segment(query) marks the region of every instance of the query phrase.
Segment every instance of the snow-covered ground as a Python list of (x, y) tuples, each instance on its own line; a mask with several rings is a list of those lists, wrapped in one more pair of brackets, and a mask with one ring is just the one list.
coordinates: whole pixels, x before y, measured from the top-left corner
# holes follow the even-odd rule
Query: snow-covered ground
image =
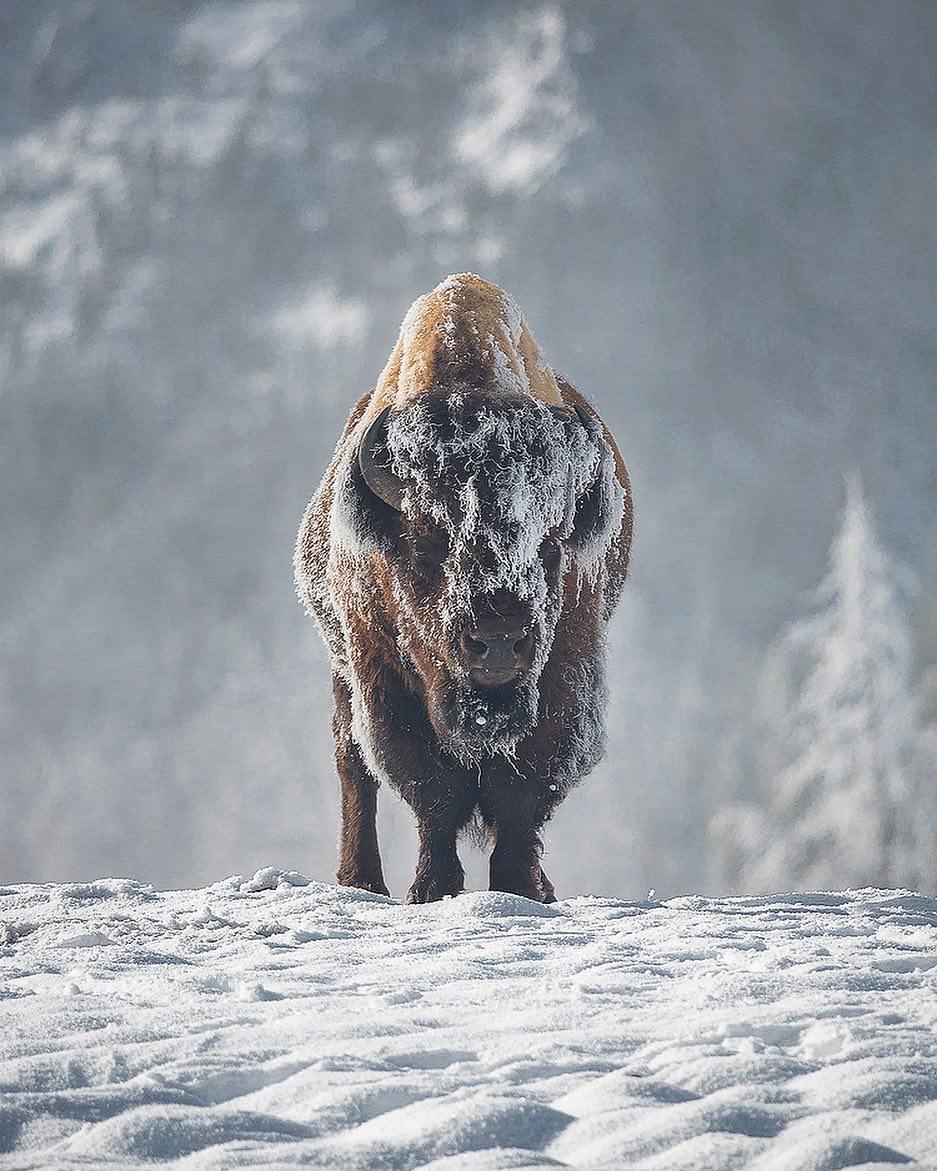
[(12, 887), (1, 890), (0, 1168), (131, 1167), (157, 1159), (182, 1168), (270, 1167), (415, 1168), (461, 1171), (516, 1167), (827, 1169), (894, 1164), (937, 1167), (937, 898), (889, 891), (635, 902), (581, 896), (547, 908), (506, 894), (479, 892), (420, 908), (271, 869), (195, 891), (156, 891), (131, 879)]

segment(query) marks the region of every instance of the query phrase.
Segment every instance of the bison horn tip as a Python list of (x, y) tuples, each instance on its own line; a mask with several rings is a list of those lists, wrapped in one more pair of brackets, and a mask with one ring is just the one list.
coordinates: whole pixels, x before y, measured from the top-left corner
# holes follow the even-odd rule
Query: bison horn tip
[(594, 418), (579, 402), (573, 404), (573, 409), (580, 422), (587, 431), (591, 433), (592, 429), (595, 425)]

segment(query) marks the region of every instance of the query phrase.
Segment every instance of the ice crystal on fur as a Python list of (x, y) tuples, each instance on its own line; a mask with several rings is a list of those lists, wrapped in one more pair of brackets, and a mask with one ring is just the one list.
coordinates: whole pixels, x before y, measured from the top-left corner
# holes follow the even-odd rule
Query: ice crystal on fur
[[(473, 620), (479, 599), (507, 596), (527, 607), (537, 650), (528, 676), (517, 688), (511, 713), (505, 713), (470, 687), (454, 685), (449, 699), (462, 726), (483, 728), (475, 738), (463, 736), (447, 745), (461, 759), (515, 751), (518, 731), (535, 720), (538, 701), (537, 679), (550, 653), (562, 599), (560, 582), (549, 583), (543, 555), (546, 540), (571, 541), (579, 502), (590, 489), (607, 498), (597, 531), (585, 535), (582, 545), (566, 555), (575, 558), (578, 573), (594, 574), (621, 522), (622, 493), (607, 444), (570, 412), (560, 412), (526, 396), (484, 398), (465, 392), (425, 398), (393, 414), (387, 432), (387, 462), (406, 485), (402, 512), (413, 524), (429, 519), (445, 536), (448, 549), (441, 587), (423, 607), (400, 582), (395, 590), (395, 604), (408, 619), (397, 633), (403, 660), (411, 654), (413, 639), (441, 647), (451, 643), (454, 633)], [(333, 516), (333, 537), (343, 534), (350, 546), (361, 549), (361, 526), (341, 520), (347, 504), (346, 478), (336, 497), (337, 518)]]
[[(539, 551), (548, 534), (565, 540), (571, 536), (576, 503), (598, 475), (603, 454), (575, 417), (564, 417), (532, 399), (495, 400), (481, 407), (460, 395), (451, 395), (444, 413), (422, 401), (395, 414), (388, 430), (388, 447), (394, 472), (409, 484), (402, 507), (410, 517), (428, 516), (446, 532), (450, 542), (450, 566), (461, 568), (456, 580), (450, 581), (450, 597), (469, 605), (472, 594), (507, 589), (520, 598), (542, 601), (544, 576)], [(613, 533), (611, 522), (596, 539), (586, 558), (590, 564), (606, 549)], [(610, 521), (616, 509), (608, 509)]]
[[(516, 689), (512, 711), (506, 712), (460, 680), (451, 680), (446, 698), (460, 725), (477, 731), (450, 741), (446, 748), (464, 761), (491, 754), (512, 755), (520, 730), (536, 719), (539, 676), (550, 654), (562, 602), (560, 583), (550, 584), (543, 554), (546, 541), (560, 541), (578, 581), (592, 581), (621, 525), (624, 492), (615, 474), (614, 458), (597, 422), (587, 427), (572, 411), (558, 410), (527, 395), (483, 395), (462, 389), (426, 396), (390, 415), (384, 459), (405, 485), (402, 514), (413, 525), (428, 521), (445, 536), (447, 550), (439, 589), (427, 603), (416, 598), (403, 580), (394, 582), (394, 604), (402, 619), (394, 633), (402, 663), (409, 662), (416, 647), (442, 667), (444, 658), (430, 649), (450, 646), (459, 629), (474, 619), (479, 599), (506, 596), (527, 608), (536, 648), (530, 671)], [(356, 476), (357, 448), (370, 420), (362, 420), (338, 467), (330, 518), (333, 582), (368, 589), (368, 575), (342, 573), (336, 568), (343, 558), (365, 559), (376, 549), (369, 519), (370, 501), (363, 500)], [(588, 495), (594, 515), (592, 525), (577, 529), (577, 511)], [(366, 752), (371, 768), (377, 772), (375, 752)]]

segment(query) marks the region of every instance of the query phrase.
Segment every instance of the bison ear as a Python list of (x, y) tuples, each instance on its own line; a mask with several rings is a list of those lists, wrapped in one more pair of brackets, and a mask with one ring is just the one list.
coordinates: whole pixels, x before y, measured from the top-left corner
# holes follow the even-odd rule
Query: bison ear
[(580, 422), (600, 452), (599, 466), (593, 481), (576, 503), (573, 526), (569, 541), (584, 559), (591, 560), (602, 552), (610, 540), (615, 521), (616, 508), (620, 512), (621, 489), (615, 474), (614, 458), (606, 440), (601, 422), (577, 402), (573, 409)]
[[(387, 423), (391, 407), (384, 408), (369, 426), (362, 439), (358, 451), (358, 466), (365, 484), (376, 497), (395, 510), (400, 511), (406, 483), (393, 473), (387, 463)], [(384, 459), (380, 459), (377, 453), (379, 449), (383, 449)]]
[(602, 504), (604, 486), (601, 475), (576, 503), (573, 527), (569, 540), (571, 545), (581, 550), (589, 549), (594, 545), (599, 531), (605, 528)]

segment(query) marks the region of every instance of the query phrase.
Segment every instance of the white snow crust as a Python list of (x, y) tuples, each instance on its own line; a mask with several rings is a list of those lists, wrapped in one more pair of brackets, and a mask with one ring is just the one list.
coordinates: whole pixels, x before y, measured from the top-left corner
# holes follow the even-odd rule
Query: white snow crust
[(188, 1169), (321, 1167), (495, 1171), (502, 1168), (750, 1168), (771, 1171), (937, 1166), (937, 898), (880, 890), (722, 899), (683, 897), (662, 903), (579, 897), (548, 907), (507, 894), (478, 892), (426, 906), (406, 907), (388, 898), (311, 881), (297, 872), (266, 868), (247, 881), (235, 876), (202, 890), (161, 892), (127, 879), (0, 888), (0, 1168), (137, 1167), (153, 1163)]

